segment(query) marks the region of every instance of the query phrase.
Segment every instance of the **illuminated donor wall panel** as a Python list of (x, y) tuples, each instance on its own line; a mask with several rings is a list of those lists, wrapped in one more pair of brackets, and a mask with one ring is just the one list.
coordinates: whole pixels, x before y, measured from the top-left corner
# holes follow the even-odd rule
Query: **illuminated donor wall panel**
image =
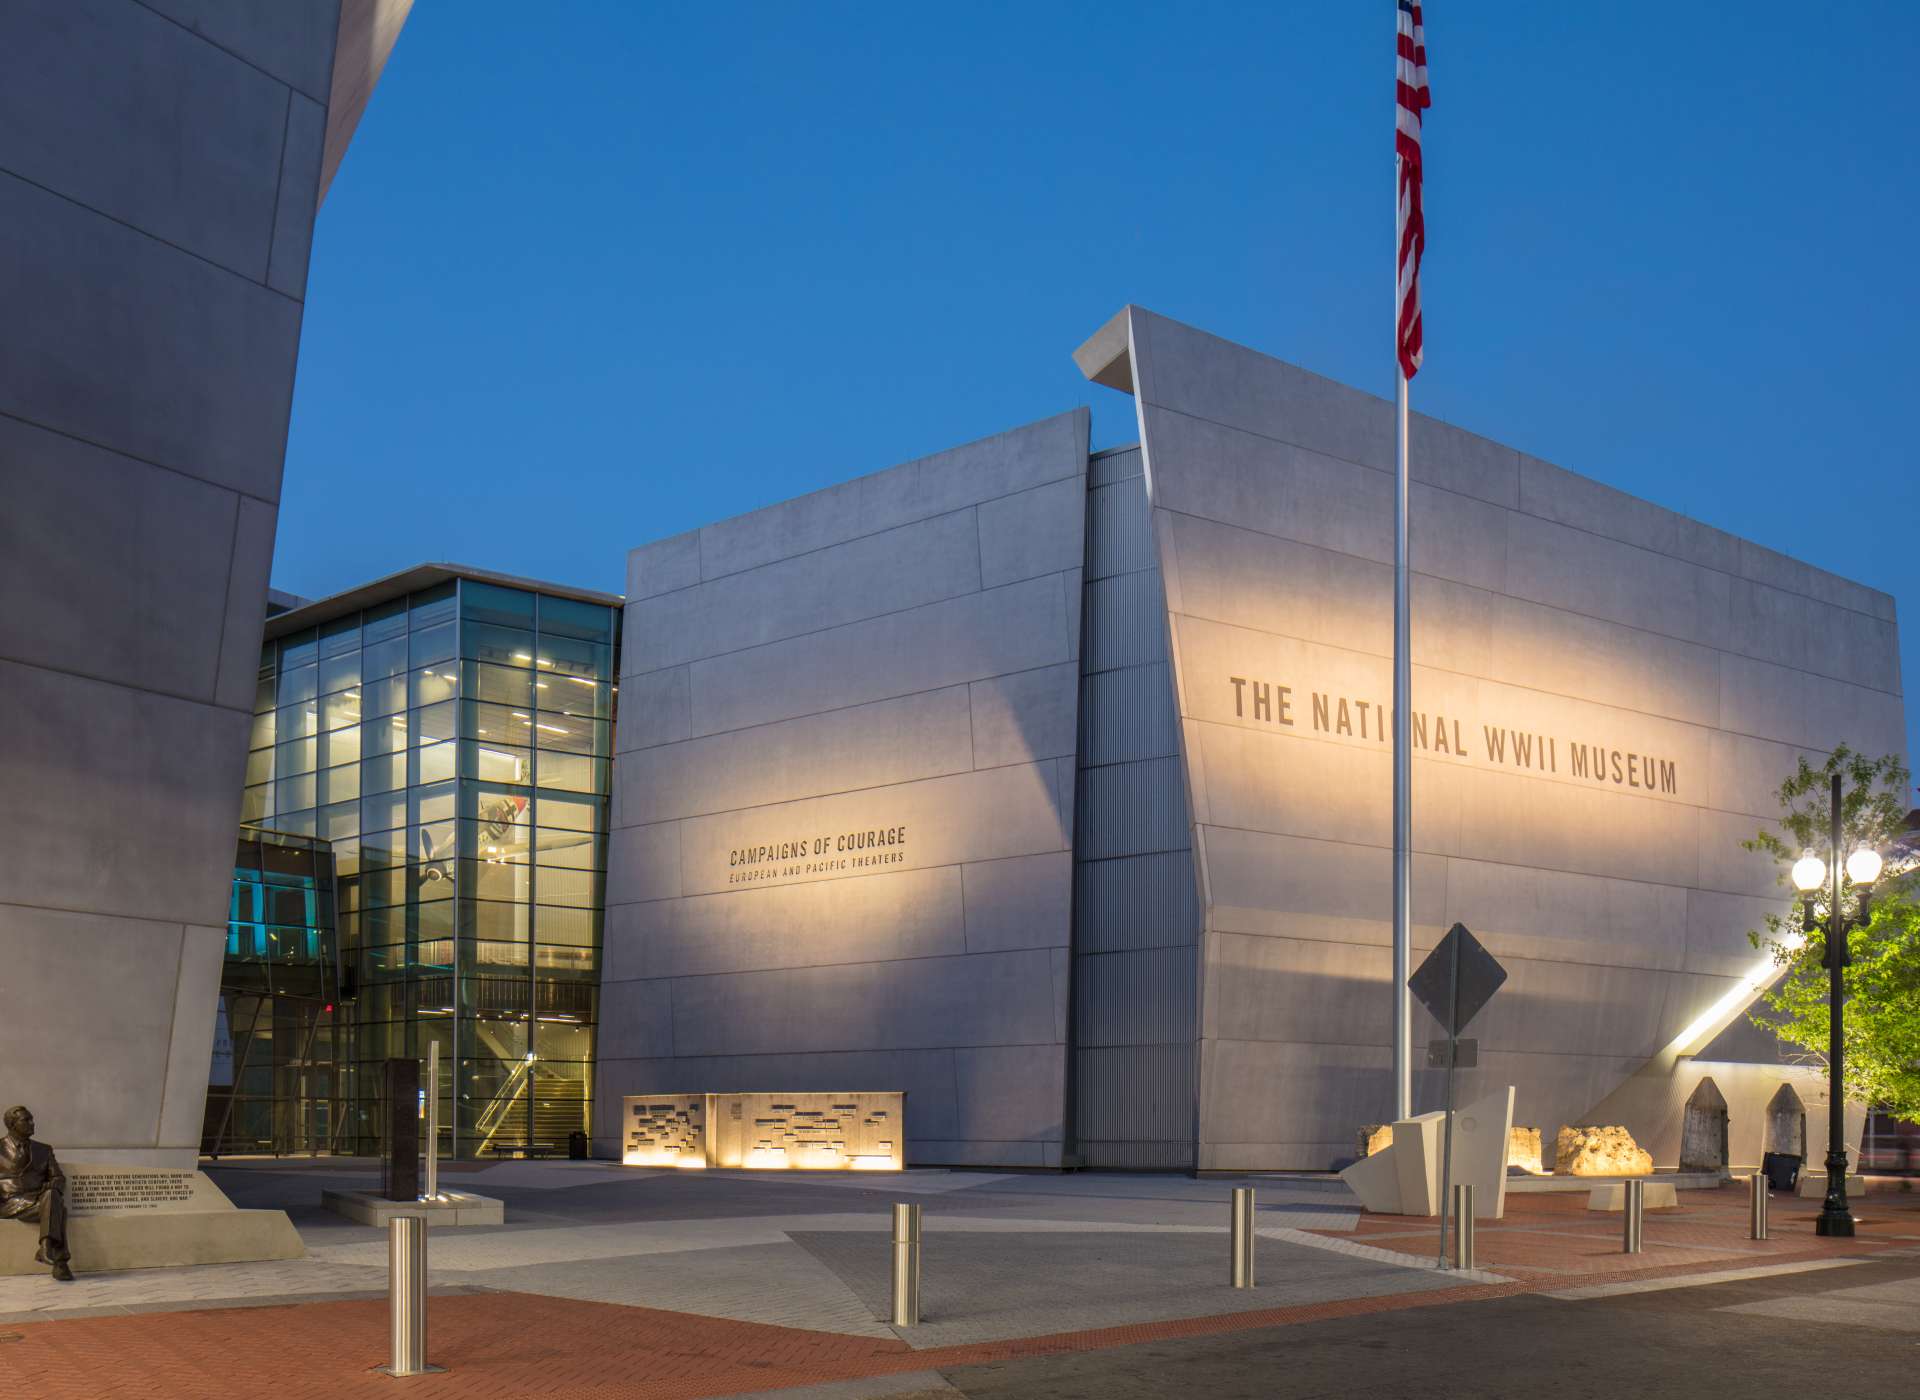
[[(1771, 865), (1736, 844), (1776, 812), (1770, 794), (1798, 756), (1845, 742), (1875, 755), (1903, 747), (1893, 599), (1432, 419), (1412, 422), (1414, 960), (1460, 920), (1509, 968), (1510, 981), (1474, 1025), (1480, 1060), (1456, 1090), (1462, 1102), (1512, 1082), (1519, 1124), (1572, 1123), (1684, 1036), (1757, 962), (1746, 936), (1778, 898)], [(1355, 1127), (1389, 1115), (1390, 685), (1394, 428), (1391, 404), (1142, 310), (1127, 308), (1075, 356), (1090, 379), (1134, 395), (1143, 445), (1139, 464), (1110, 463), (1117, 509), (1130, 489), (1150, 524), (1151, 561), (1111, 567), (1162, 593), (1176, 744), (1138, 744), (1134, 777), (1094, 796), (1083, 787), (1083, 840), (1130, 819), (1136, 848), (1193, 870), (1195, 935), (1129, 926), (1123, 881), (1080, 912), (1079, 1102), (1090, 1157), (1126, 1163), (1129, 1144), (1155, 1138), (1166, 1161), (1184, 1117), (1198, 1169), (1317, 1168), (1352, 1155)], [(1146, 799), (1152, 764), (1175, 765), (1185, 792)], [(1439, 1107), (1438, 1072), (1416, 1074), (1416, 1110)], [(1132, 721), (1151, 725), (1153, 697), (1140, 689)], [(1089, 584), (1089, 639), (1107, 626)], [(1191, 844), (1148, 824), (1181, 817)], [(1417, 1046), (1437, 1029), (1416, 1009)], [(1194, 1068), (1179, 1078), (1183, 1034)], [(1627, 1124), (1652, 1139), (1665, 1125)]]
[(904, 1094), (897, 1092), (781, 1092), (769, 1093), (630, 1095), (624, 1098), (622, 1160), (625, 1165), (657, 1167), (831, 1170), (899, 1170), (903, 1165)]
[[(1079, 410), (635, 550), (630, 557), (611, 837), (595, 1123), (622, 1124), (622, 1100), (665, 1084), (689, 1093), (836, 1093), (849, 1084), (908, 1093), (905, 1133), (889, 1137), (911, 1162), (1057, 1166), (1064, 1142), (1074, 780), (1089, 417)], [(596, 1147), (610, 1156), (623, 1145), (610, 1133)]]

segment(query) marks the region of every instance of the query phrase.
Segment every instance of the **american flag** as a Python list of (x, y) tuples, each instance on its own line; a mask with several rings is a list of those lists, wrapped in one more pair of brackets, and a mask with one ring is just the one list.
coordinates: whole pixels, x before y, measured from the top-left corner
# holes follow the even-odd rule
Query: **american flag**
[(1417, 0), (1398, 0), (1396, 111), (1396, 151), (1399, 165), (1397, 221), (1398, 257), (1397, 309), (1397, 351), (1402, 373), (1410, 380), (1422, 364), (1423, 343), (1418, 272), (1424, 251), (1424, 221), (1422, 201), (1422, 111), (1431, 105), (1427, 76), (1422, 10)]

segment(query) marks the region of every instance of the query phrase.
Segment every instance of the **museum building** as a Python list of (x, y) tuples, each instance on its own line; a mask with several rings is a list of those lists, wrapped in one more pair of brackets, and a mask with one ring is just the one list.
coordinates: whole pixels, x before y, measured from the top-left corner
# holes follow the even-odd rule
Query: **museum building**
[[(1076, 353), (1091, 382), (1133, 396), (1140, 442), (1092, 453), (1084, 408), (633, 550), (625, 598), (431, 564), (267, 620), (207, 1128), (209, 1150), (369, 1151), (379, 1142), (378, 1060), (441, 1044), (443, 1151), (462, 1156), (556, 1149), (588, 1130), (596, 1155), (644, 1160), (660, 1102), (623, 1121), (628, 1098), (905, 1092), (904, 1157), (912, 1164), (1322, 1170), (1354, 1156), (1356, 1128), (1389, 1115), (1392, 405), (1133, 307)], [(1774, 814), (1773, 791), (1799, 755), (1845, 742), (1870, 754), (1900, 750), (1904, 733), (1892, 599), (1446, 424), (1412, 421), (1414, 957), (1463, 921), (1507, 967), (1510, 980), (1470, 1029), (1479, 1053), (1457, 1097), (1514, 1084), (1518, 1124), (1623, 1123), (1669, 1167), (1690, 1097), (1725, 1097), (1733, 1163), (1758, 1163), (1764, 1107), (1790, 1081), (1820, 1136), (1824, 1084), (1744, 1020), (1766, 966), (1746, 937), (1782, 901), (1771, 866), (1738, 845)], [(1417, 1070), (1416, 1108), (1439, 1105), (1439, 1073)], [(338, 872), (337, 928), (325, 916), (324, 861)], [(337, 965), (330, 985), (288, 950)]]

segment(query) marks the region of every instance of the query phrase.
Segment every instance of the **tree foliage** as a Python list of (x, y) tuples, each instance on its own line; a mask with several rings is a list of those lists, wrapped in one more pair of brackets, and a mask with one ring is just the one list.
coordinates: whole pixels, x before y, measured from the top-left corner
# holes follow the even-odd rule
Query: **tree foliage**
[(1831, 777), (1842, 776), (1842, 846), (1838, 859), (1864, 844), (1882, 852), (1887, 864), (1869, 902), (1870, 919), (1860, 921), (1858, 892), (1843, 888), (1840, 910), (1853, 924), (1846, 937), (1852, 962), (1842, 969), (1845, 1079), (1848, 1095), (1908, 1119), (1920, 1119), (1920, 859), (1896, 845), (1906, 823), (1909, 774), (1897, 756), (1868, 759), (1841, 746), (1817, 766), (1803, 758), (1777, 791), (1783, 812), (1776, 829), (1765, 829), (1741, 845), (1775, 860), (1778, 882), (1794, 899), (1788, 912), (1766, 916), (1766, 930), (1749, 932), (1755, 946), (1769, 950), (1784, 972), (1761, 997), (1770, 1014), (1753, 1013), (1752, 1019), (1824, 1066), (1829, 1046), (1829, 973), (1824, 963), (1827, 894), (1816, 893), (1813, 928), (1803, 927), (1802, 904), (1788, 874), (1793, 863), (1807, 852), (1830, 860)]

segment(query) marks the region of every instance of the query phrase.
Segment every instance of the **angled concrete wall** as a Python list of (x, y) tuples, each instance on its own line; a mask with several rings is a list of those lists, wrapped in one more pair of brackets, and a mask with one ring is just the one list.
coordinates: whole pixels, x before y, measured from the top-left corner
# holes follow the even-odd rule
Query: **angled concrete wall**
[(338, 0), (288, 0), (249, 8), (175, 0), (20, 0), (0, 8), (0, 407), (0, 757), (11, 795), (0, 812), (0, 958), (9, 971), (0, 998), (0, 1099), (33, 1106), (43, 1135), (66, 1159), (188, 1165), (198, 1149), (245, 755), (328, 102)]
[(597, 1150), (613, 1154), (624, 1095), (672, 1092), (905, 1089), (909, 1162), (1058, 1165), (1064, 1133), (1074, 774), (1088, 422), (1082, 409), (633, 551), (630, 559), (615, 770), (596, 1087)]
[[(1582, 1115), (1673, 1041), (1757, 962), (1744, 935), (1778, 899), (1771, 867), (1736, 844), (1775, 814), (1770, 794), (1799, 754), (1845, 742), (1874, 754), (1902, 748), (1903, 718), (1893, 599), (1429, 418), (1412, 427), (1415, 962), (1459, 919), (1508, 966), (1511, 981), (1474, 1025), (1481, 1061), (1457, 1091), (1469, 1100), (1504, 1082), (1518, 1085), (1517, 1121), (1553, 1129)], [(1082, 348), (1088, 376), (1135, 393), (1167, 616), (1203, 924), (1199, 1000), (1199, 1168), (1313, 1168), (1352, 1153), (1354, 1128), (1389, 1111), (1390, 755), (1381, 721), (1390, 691), (1393, 412), (1391, 404), (1133, 307)], [(1438, 1076), (1420, 1072), (1416, 1109), (1438, 1106)], [(1416, 1010), (1416, 1044), (1436, 1029)]]

